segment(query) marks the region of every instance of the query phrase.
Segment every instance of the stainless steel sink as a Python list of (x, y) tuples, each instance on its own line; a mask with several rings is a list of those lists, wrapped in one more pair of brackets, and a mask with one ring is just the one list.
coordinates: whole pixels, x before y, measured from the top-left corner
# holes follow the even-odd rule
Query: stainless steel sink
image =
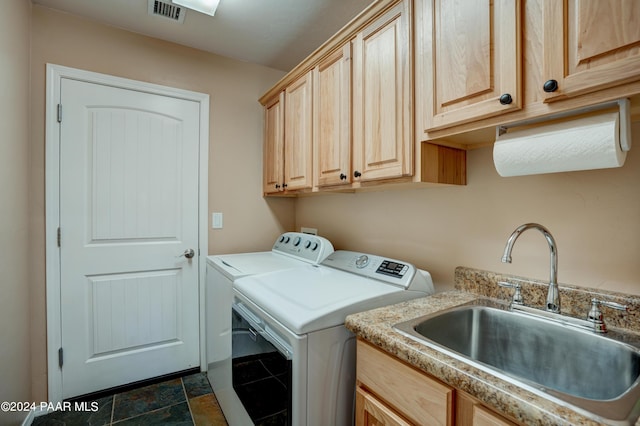
[(632, 424), (640, 415), (640, 351), (637, 345), (629, 343), (630, 337), (612, 331), (605, 337), (591, 332), (573, 328), (551, 320), (509, 311), (508, 307), (490, 300), (481, 300), (476, 302), (398, 324), (393, 327), (410, 338), (442, 351), (453, 357), (472, 364), (478, 368), (492, 373), (544, 396), (558, 399), (573, 406), (578, 411), (584, 410), (610, 424)]

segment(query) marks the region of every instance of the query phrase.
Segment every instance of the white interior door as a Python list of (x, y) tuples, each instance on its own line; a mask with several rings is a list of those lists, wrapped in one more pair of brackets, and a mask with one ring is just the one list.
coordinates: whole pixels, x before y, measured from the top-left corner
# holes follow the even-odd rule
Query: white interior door
[[(61, 337), (63, 353), (62, 380), (62, 397), (67, 398), (194, 367), (200, 366), (199, 329), (198, 183), (199, 149), (199, 102), (64, 78), (61, 83), (62, 120), (60, 126), (60, 269)], [(195, 257), (179, 256), (189, 250), (194, 250)]]

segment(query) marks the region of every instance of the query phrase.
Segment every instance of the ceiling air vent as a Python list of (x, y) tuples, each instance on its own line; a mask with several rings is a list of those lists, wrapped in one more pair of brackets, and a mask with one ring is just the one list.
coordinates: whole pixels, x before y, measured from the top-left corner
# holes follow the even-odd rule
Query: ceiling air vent
[(163, 17), (179, 23), (183, 23), (186, 11), (183, 7), (177, 6), (168, 1), (148, 0), (148, 11), (149, 15)]

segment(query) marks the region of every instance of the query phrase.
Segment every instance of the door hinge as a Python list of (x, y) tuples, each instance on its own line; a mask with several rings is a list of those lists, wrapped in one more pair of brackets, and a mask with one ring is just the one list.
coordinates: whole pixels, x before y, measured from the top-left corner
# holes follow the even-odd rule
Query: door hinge
[(61, 230), (59, 226), (57, 229), (57, 246), (60, 247), (61, 247)]
[(59, 348), (58, 355), (59, 367), (62, 368), (63, 366), (63, 347)]
[(61, 123), (62, 121), (62, 106), (63, 105), (59, 104), (57, 106), (57, 119), (58, 123)]

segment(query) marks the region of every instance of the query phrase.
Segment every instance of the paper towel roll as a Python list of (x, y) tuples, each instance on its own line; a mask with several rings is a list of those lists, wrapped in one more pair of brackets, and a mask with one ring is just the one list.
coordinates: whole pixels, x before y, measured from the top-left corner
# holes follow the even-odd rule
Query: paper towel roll
[(619, 167), (625, 163), (626, 153), (621, 150), (619, 140), (619, 111), (537, 127), (520, 131), (514, 130), (498, 137), (494, 146), (493, 156), (496, 169), (501, 176), (514, 176)]

